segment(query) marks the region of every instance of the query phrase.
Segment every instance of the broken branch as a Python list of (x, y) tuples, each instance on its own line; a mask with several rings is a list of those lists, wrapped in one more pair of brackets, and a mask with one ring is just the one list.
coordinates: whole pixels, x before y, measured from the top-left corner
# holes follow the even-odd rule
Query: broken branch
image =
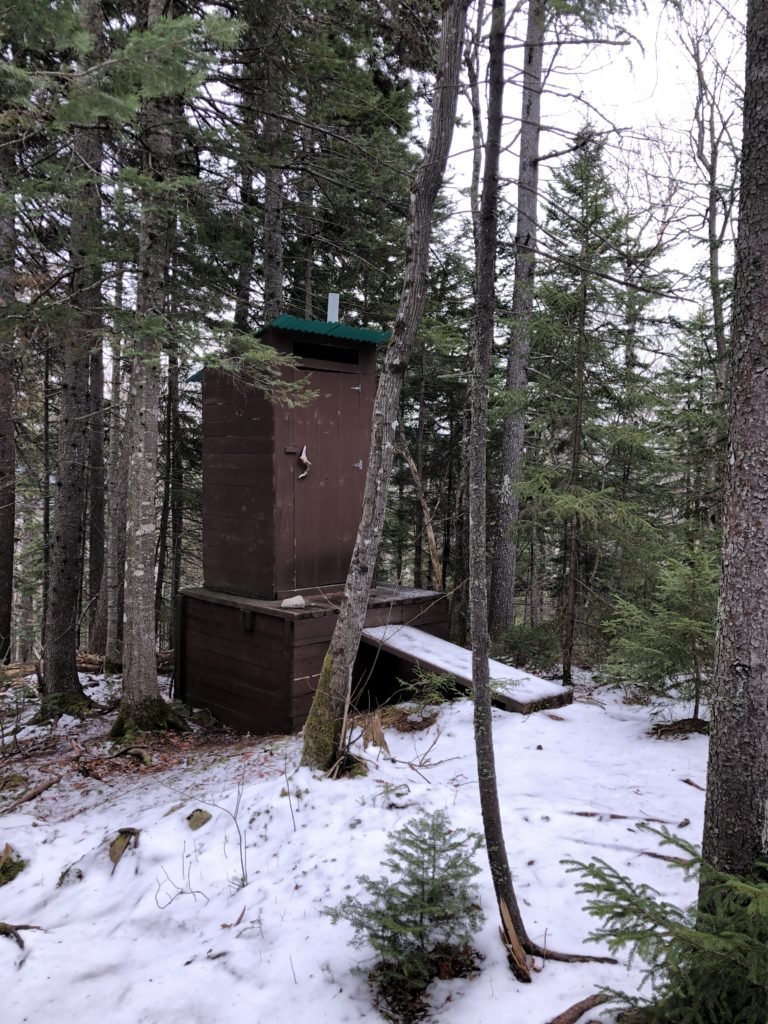
[(3, 813), (10, 813), (17, 809), (25, 803), (31, 801), (51, 787), (61, 781), (61, 777), (57, 776), (36, 786), (22, 794), (17, 800), (7, 807)]
[(598, 993), (581, 1000), (551, 1020), (548, 1024), (575, 1024), (584, 1013), (608, 1001), (610, 997), (604, 993)]

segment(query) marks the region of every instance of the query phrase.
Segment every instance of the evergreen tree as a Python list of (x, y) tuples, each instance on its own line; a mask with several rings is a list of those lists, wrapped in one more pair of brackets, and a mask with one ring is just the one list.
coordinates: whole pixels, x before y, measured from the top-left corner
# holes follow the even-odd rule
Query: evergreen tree
[[(539, 306), (533, 326), (535, 389), (531, 404), (530, 430), (538, 440), (538, 459), (531, 465), (521, 494), (535, 505), (538, 518), (560, 533), (561, 573), (558, 602), (562, 619), (563, 681), (570, 683), (576, 633), (577, 606), (594, 587), (601, 559), (605, 557), (606, 540), (642, 528), (635, 504), (628, 459), (630, 449), (635, 460), (649, 442), (638, 429), (647, 395), (638, 354), (640, 311), (631, 296), (633, 289), (650, 286), (649, 255), (632, 239), (631, 218), (617, 209), (615, 193), (604, 166), (604, 146), (587, 125), (578, 138), (575, 152), (555, 175), (546, 200), (547, 263), (538, 292)], [(626, 285), (628, 263), (633, 275)]]
[(366, 902), (350, 895), (342, 903), (326, 912), (333, 922), (348, 921), (354, 929), (353, 946), (360, 948), (369, 944), (379, 959), (370, 976), (379, 995), (395, 1009), (400, 999), (413, 1011), (414, 1005), (408, 1000), (418, 999), (434, 977), (454, 963), (472, 966), (471, 944), (473, 934), (482, 922), (483, 914), (477, 902), (477, 887), (471, 880), (480, 871), (472, 857), (482, 842), (479, 835), (451, 829), (447, 814), (439, 811), (412, 820), (390, 836), (383, 865), (391, 873), (389, 878), (376, 879), (361, 875), (357, 880), (369, 898)]
[(699, 720), (702, 697), (709, 692), (713, 663), (719, 568), (717, 550), (699, 545), (692, 551), (689, 560), (669, 559), (660, 566), (657, 588), (649, 605), (644, 608), (619, 596), (614, 614), (606, 626), (613, 639), (606, 667), (610, 677), (633, 686), (642, 693), (691, 700), (693, 704), (692, 719)]

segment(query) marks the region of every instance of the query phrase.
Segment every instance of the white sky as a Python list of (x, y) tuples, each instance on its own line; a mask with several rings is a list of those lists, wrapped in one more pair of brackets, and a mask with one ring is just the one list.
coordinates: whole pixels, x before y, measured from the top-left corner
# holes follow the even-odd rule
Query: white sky
[[(672, 189), (679, 203), (685, 195), (685, 207), (676, 210), (665, 236), (668, 240), (687, 229), (704, 236), (703, 214), (706, 191), (702, 170), (694, 165), (690, 135), (696, 95), (696, 75), (679, 37), (679, 24), (661, 0), (649, 0), (647, 13), (623, 21), (635, 41), (625, 46), (563, 46), (542, 97), (542, 134), (539, 148), (542, 155), (567, 149), (572, 135), (588, 118), (597, 130), (607, 132), (606, 156), (619, 192), (634, 209), (643, 210)], [(730, 91), (735, 94), (743, 81), (743, 53), (737, 26), (745, 21), (745, 0), (736, 0), (727, 9), (718, 1), (688, 0), (688, 21), (713, 24), (714, 54), (733, 80)], [(471, 113), (464, 99), (459, 113), (467, 125), (455, 131), (448, 189), (463, 214), (469, 215), (468, 189), (471, 171)], [(502, 161), (502, 175), (509, 182), (504, 199), (514, 206), (521, 93), (517, 80), (507, 85), (504, 107), (507, 120), (503, 140), (508, 150)], [(704, 248), (682, 239), (665, 255), (665, 264), (683, 272), (704, 258)], [(508, 37), (507, 65), (510, 69), (519, 63), (522, 50), (517, 39), (525, 35), (525, 9)], [(563, 157), (540, 164), (540, 195), (544, 194), (552, 170), (562, 163)], [(740, 114), (732, 107), (733, 129), (736, 143), (740, 135)], [(657, 150), (649, 149), (648, 135), (663, 139)], [(692, 313), (691, 299), (678, 311), (682, 316)], [(731, 256), (728, 247), (723, 253), (723, 265), (727, 268)], [(552, 46), (546, 46), (545, 67), (552, 58)], [(653, 234), (657, 225), (648, 224), (648, 231)]]

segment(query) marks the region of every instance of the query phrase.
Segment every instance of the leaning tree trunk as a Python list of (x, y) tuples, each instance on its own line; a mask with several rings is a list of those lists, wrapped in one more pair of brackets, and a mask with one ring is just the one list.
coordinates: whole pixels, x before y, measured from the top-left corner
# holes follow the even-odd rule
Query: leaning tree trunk
[(717, 869), (744, 875), (756, 860), (768, 856), (768, 575), (768, 433), (765, 428), (768, 418), (768, 280), (764, 271), (768, 258), (768, 152), (764, 144), (768, 133), (768, 6), (749, 0), (747, 18), (746, 82), (739, 224), (736, 261), (726, 502), (724, 517), (725, 537), (704, 833), (703, 859)]
[[(174, 162), (172, 127), (178, 106), (171, 97), (145, 99), (141, 113), (141, 140), (143, 152), (143, 175), (155, 184), (144, 189), (139, 230), (139, 256), (136, 304), (138, 324), (127, 406), (126, 433), (129, 446), (128, 473), (123, 652), (124, 677), (121, 709), (112, 732), (115, 736), (134, 729), (163, 729), (170, 723), (169, 712), (158, 688), (155, 647), (155, 623), (154, 564), (157, 532), (155, 506), (160, 382), (160, 363), (168, 271), (174, 222), (168, 198), (162, 187), (173, 176)], [(166, 0), (148, 0), (148, 26), (166, 14), (168, 6)]]
[(457, 105), (463, 33), (468, 0), (445, 0), (433, 104), (433, 113), (428, 144), (411, 190), (406, 238), (404, 279), (395, 324), (375, 398), (372, 434), (361, 519), (337, 622), (304, 732), (303, 764), (328, 771), (339, 756), (352, 671), (365, 619), (371, 583), (382, 534), (403, 379), (425, 303), (431, 219), (448, 158)]
[[(488, 419), (488, 392), (495, 317), (495, 280), (499, 187), (499, 165), (503, 109), (505, 0), (493, 0), (491, 14), (487, 127), (482, 192), (477, 222), (475, 308), (472, 332), (474, 347), (470, 385), (471, 403), (469, 486), (469, 596), (474, 697), (474, 730), (481, 809), (486, 847), (497, 901), (509, 914), (514, 935), (510, 935), (510, 965), (519, 980), (529, 982), (531, 977), (521, 945), (527, 937), (515, 894), (505, 845), (498, 794), (492, 731), (492, 712), (489, 670), (489, 641), (487, 609), (486, 540), (486, 450)], [(507, 927), (502, 908), (502, 925)]]
[[(76, 660), (80, 570), (82, 564), (86, 499), (85, 469), (88, 446), (89, 367), (91, 348), (100, 342), (100, 270), (99, 253), (101, 206), (98, 177), (102, 158), (101, 130), (95, 126), (74, 128), (73, 155), (76, 173), (84, 182), (75, 188), (71, 202), (70, 237), (70, 322), (64, 335), (58, 426), (58, 452), (49, 544), (49, 577), (44, 654), (44, 708), (54, 714), (79, 709), (86, 701), (77, 675)], [(87, 59), (89, 64), (100, 60), (103, 19), (100, 0), (84, 0), (80, 7), (81, 25), (94, 42)]]
[(522, 474), (524, 447), (524, 412), (522, 398), (527, 382), (527, 371), (530, 349), (530, 321), (533, 308), (537, 230), (538, 168), (543, 51), (547, 0), (529, 0), (527, 32), (524, 54), (522, 108), (518, 176), (514, 279), (511, 314), (512, 324), (509, 348), (506, 389), (515, 399), (513, 409), (504, 417), (498, 515), (494, 541), (490, 601), (489, 624), (491, 637), (498, 641), (514, 621), (515, 584), (517, 557), (517, 539), (515, 535), (519, 514), (518, 488)]
[[(15, 300), (16, 227), (14, 208), (9, 203), (0, 213), (0, 665), (10, 658), (14, 559), (15, 506), (15, 447), (13, 405), (13, 371), (14, 337), (13, 319), (8, 314)], [(13, 196), (12, 180), (15, 172), (14, 149), (7, 139), (0, 139), (0, 192), (7, 196)]]

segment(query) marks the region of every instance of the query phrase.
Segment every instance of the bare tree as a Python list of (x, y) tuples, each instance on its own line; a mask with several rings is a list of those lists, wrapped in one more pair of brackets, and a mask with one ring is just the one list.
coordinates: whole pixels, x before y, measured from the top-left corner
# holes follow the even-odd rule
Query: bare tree
[(382, 535), (389, 479), (392, 467), (403, 379), (426, 300), (426, 288), (432, 215), (449, 154), (457, 105), (463, 36), (468, 0), (443, 0), (441, 36), (433, 98), (433, 112), (428, 142), (411, 190), (406, 235), (404, 281), (392, 335), (376, 394), (371, 442), (361, 518), (339, 615), (304, 731), (303, 764), (325, 770), (329, 769), (339, 756), (352, 670), (366, 614), (373, 572)]
[(505, 30), (505, 0), (493, 0), (491, 9), (490, 50), (488, 70), (488, 109), (485, 154), (476, 235), (475, 309), (472, 333), (474, 352), (472, 360), (469, 490), (470, 546), (469, 562), (470, 576), (469, 582), (474, 700), (474, 730), (480, 799), (485, 840), (494, 888), (501, 912), (502, 932), (505, 938), (510, 966), (518, 979), (527, 982), (532, 980), (526, 954), (571, 962), (591, 959), (579, 955), (561, 954), (540, 946), (528, 936), (515, 893), (505, 845), (498, 794), (492, 730), (492, 711), (489, 669), (488, 593), (486, 563), (486, 524), (487, 502), (486, 442), (488, 425), (488, 394), (495, 319), (495, 277), (499, 191), (499, 164), (503, 110)]
[(526, 384), (530, 349), (530, 321), (533, 308), (537, 238), (538, 176), (543, 54), (547, 0), (529, 0), (526, 37), (524, 51), (522, 101), (517, 194), (517, 220), (515, 233), (514, 274), (506, 388), (515, 398), (516, 406), (504, 417), (501, 460), (498, 515), (494, 539), (489, 618), (490, 636), (497, 641), (512, 624), (514, 615), (517, 544), (515, 534), (519, 513), (518, 485), (521, 477), (524, 451), (524, 412), (521, 402)]
[(737, 242), (726, 499), (724, 518), (725, 539), (703, 846), (703, 860), (721, 870), (743, 875), (768, 852), (768, 575), (768, 433), (765, 428), (768, 418), (768, 280), (764, 271), (768, 257), (768, 151), (764, 145), (768, 129), (768, 8), (755, 0), (749, 0), (747, 18), (746, 81), (738, 238)]
[(469, 446), (469, 596), (474, 697), (474, 729), (481, 810), (488, 857), (497, 900), (502, 908), (502, 924), (505, 909), (511, 921), (509, 940), (510, 964), (518, 979), (529, 982), (531, 978), (521, 944), (525, 929), (515, 895), (504, 839), (497, 785), (492, 729), (492, 711), (489, 672), (488, 600), (486, 570), (486, 443), (488, 424), (488, 391), (495, 319), (495, 277), (499, 190), (499, 165), (503, 109), (505, 30), (505, 0), (493, 0), (491, 8), (490, 49), (488, 73), (488, 111), (482, 189), (476, 221), (475, 309), (472, 327), (473, 354), (470, 385), (471, 403)]

